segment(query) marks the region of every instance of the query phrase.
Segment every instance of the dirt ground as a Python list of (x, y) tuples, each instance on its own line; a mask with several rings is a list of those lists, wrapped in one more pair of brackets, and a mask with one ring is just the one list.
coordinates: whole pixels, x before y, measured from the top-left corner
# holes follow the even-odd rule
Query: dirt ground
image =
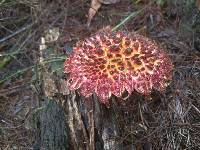
[[(134, 141), (138, 150), (144, 149), (143, 142), (150, 141), (152, 149), (200, 149), (200, 45), (200, 11), (196, 6), (194, 1), (185, 1), (177, 0), (173, 1), (129, 0), (122, 0), (118, 3), (106, 5), (102, 5), (88, 27), (87, 22), (88, 11), (90, 7), (90, 0), (46, 0), (41, 2), (30, 0), (5, 0), (0, 2), (0, 150), (28, 149), (32, 149), (33, 141), (33, 133), (30, 121), (32, 115), (39, 106), (37, 95), (42, 93), (40, 90), (41, 82), (36, 68), (39, 68), (40, 58), (40, 53), (39, 48), (41, 44), (41, 37), (44, 37), (49, 29), (59, 29), (59, 37), (54, 43), (47, 43), (47, 47), (53, 48), (56, 57), (46, 62), (56, 61), (54, 71), (62, 74), (64, 58), (68, 56), (72, 50), (73, 45), (78, 41), (90, 36), (99, 30), (108, 26), (112, 28), (117, 26), (132, 13), (138, 10), (144, 10), (134, 17), (130, 17), (119, 29), (125, 30), (130, 32), (134, 31), (151, 38), (161, 45), (171, 57), (174, 66), (173, 79), (165, 93), (157, 94), (155, 98), (153, 93), (152, 98), (144, 102), (137, 101), (133, 102), (127, 101), (127, 104), (118, 107), (120, 111), (126, 112), (121, 122), (124, 122), (127, 127), (120, 140), (128, 145)], [(129, 117), (134, 118), (134, 128), (129, 121)], [(57, 57), (61, 58), (57, 61)], [(59, 77), (63, 78), (63, 74)]]

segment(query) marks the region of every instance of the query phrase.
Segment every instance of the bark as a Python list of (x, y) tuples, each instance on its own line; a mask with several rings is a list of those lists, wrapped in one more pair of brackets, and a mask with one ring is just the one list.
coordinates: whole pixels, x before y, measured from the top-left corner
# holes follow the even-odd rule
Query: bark
[(65, 116), (64, 112), (61, 107), (57, 104), (55, 100), (53, 100), (45, 99), (42, 105), (44, 105), (38, 109), (34, 114), (33, 118), (34, 122), (33, 127), (35, 137), (35, 141), (33, 147), (34, 150), (43, 150), (41, 149), (50, 150), (65, 150), (70, 149), (69, 129), (66, 125), (65, 120)]

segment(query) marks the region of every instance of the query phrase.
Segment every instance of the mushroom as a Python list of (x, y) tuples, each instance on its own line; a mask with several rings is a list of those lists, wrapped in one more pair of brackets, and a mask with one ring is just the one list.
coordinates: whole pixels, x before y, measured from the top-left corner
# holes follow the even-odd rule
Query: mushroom
[(172, 78), (172, 72), (173, 66), (171, 60), (161, 47), (152, 40), (136, 33), (131, 33), (123, 31), (114, 32), (102, 31), (86, 39), (77, 43), (73, 50), (72, 54), (67, 59), (64, 64), (65, 72), (69, 74), (69, 77), (67, 81), (70, 90), (77, 90), (85, 97), (89, 97), (95, 92), (99, 99), (101, 103), (109, 105), (109, 98), (113, 95), (120, 97), (126, 90), (130, 96), (134, 90), (138, 92), (146, 95), (151, 93), (153, 89), (160, 91), (162, 91), (168, 86), (169, 82)]

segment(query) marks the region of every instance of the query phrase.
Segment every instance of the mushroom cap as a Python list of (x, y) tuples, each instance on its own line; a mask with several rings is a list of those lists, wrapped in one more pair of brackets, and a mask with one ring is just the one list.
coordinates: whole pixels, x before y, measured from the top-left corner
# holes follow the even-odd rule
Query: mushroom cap
[(172, 72), (173, 66), (171, 60), (161, 47), (153, 41), (148, 38), (135, 33), (130, 33), (122, 31), (114, 32), (102, 31), (88, 38), (83, 41), (78, 42), (74, 48), (72, 54), (66, 60), (64, 64), (65, 69), (65, 73), (69, 73), (68, 84), (70, 90), (75, 90), (79, 89), (79, 92), (85, 97), (90, 97), (94, 91), (99, 98), (100, 102), (105, 104), (109, 104), (109, 99), (112, 94), (120, 98), (124, 92), (127, 91), (129, 95), (135, 90), (140, 93), (145, 94), (149, 94), (154, 89), (159, 91), (163, 91), (167, 86), (172, 77)]

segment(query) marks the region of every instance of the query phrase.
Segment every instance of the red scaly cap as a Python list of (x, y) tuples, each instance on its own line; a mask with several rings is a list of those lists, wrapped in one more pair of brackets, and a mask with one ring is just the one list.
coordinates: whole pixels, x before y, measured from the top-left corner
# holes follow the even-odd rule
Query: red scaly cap
[(172, 77), (172, 72), (173, 66), (171, 61), (165, 53), (162, 48), (158, 46), (155, 42), (143, 36), (139, 35), (135, 33), (129, 33), (120, 31), (118, 32), (107, 32), (103, 31), (81, 42), (78, 42), (74, 48), (73, 47), (73, 52), (69, 58), (65, 61), (64, 65), (65, 69), (65, 73), (69, 73), (69, 77), (68, 82), (70, 90), (75, 90), (79, 89), (81, 94), (86, 97), (90, 97), (94, 91), (99, 98), (100, 102), (105, 104), (109, 104), (109, 99), (112, 94), (120, 98), (125, 90), (130, 94), (135, 90), (140, 93), (144, 94), (148, 94), (154, 89), (160, 91), (164, 90), (167, 86)]

